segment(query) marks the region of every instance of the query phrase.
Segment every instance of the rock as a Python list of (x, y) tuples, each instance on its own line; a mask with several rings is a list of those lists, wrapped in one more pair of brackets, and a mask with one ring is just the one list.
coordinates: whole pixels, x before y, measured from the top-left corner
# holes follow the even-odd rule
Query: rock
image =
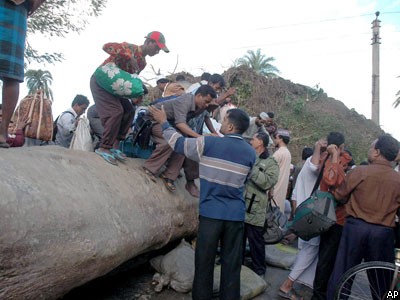
[(149, 180), (140, 169), (143, 160), (131, 159), (116, 166), (107, 163), (99, 156), (92, 152), (75, 151), (55, 146), (27, 147), (4, 150), (0, 151), (0, 299), (55, 299), (63, 296), (70, 290), (91, 280), (106, 274), (124, 262), (140, 254), (161, 248), (171, 241), (195, 234), (198, 222), (198, 201), (186, 192), (184, 178), (177, 181), (177, 191), (173, 194), (167, 191), (160, 179), (156, 184)]

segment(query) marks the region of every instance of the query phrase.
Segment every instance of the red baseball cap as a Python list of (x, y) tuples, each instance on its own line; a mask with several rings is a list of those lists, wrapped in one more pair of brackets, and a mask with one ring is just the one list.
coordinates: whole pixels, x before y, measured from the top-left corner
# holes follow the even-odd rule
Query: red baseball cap
[(146, 36), (144, 37), (153, 40), (156, 42), (159, 48), (167, 53), (169, 52), (169, 50), (165, 44), (165, 38), (163, 34), (161, 32), (157, 31), (152, 31)]

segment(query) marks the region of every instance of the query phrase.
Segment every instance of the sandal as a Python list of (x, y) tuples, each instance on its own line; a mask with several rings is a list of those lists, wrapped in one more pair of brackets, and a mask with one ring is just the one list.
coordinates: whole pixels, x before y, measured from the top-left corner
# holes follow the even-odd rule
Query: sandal
[(110, 148), (111, 153), (113, 154), (115, 158), (121, 161), (125, 161), (127, 157), (123, 152), (117, 149), (112, 148), (111, 150)]
[(157, 179), (153, 173), (144, 167), (142, 165), (142, 168), (141, 168), (144, 172), (150, 179), (152, 181), (156, 183), (157, 181)]
[(98, 149), (96, 149), (95, 152), (97, 154), (103, 158), (104, 160), (113, 165), (117, 165), (117, 163), (115, 157), (113, 155), (106, 152), (101, 151)]
[(176, 190), (176, 185), (175, 187), (174, 181), (168, 178), (163, 174), (162, 175), (161, 173), (160, 178), (163, 180), (166, 187), (170, 192), (175, 192)]
[(292, 289), (287, 292), (285, 292), (279, 289), (278, 295), (283, 298), (285, 299), (294, 300), (303, 300), (303, 297), (300, 296), (296, 293), (294, 289)]
[(10, 147), (8, 143), (6, 142), (0, 142), (0, 148), (9, 148)]

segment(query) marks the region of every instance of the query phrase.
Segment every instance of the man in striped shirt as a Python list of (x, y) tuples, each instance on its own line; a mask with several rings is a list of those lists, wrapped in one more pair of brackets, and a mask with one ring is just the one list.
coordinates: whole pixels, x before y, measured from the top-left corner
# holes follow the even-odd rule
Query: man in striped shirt
[(207, 136), (201, 136), (197, 138), (185, 138), (180, 134), (168, 123), (164, 109), (159, 110), (153, 106), (149, 109), (157, 123), (162, 124), (163, 136), (174, 151), (184, 155), (190, 159), (199, 162), (200, 185), (199, 220), (195, 257), (195, 274), (192, 293), (193, 299), (212, 299), (214, 264), (219, 243), (221, 247), (221, 269), (220, 300), (231, 300), (240, 299), (240, 274), (242, 259), (242, 248), (245, 213), (245, 203), (243, 195), (245, 182), (254, 164), (256, 157), (254, 149), (240, 136), (249, 127), (249, 117), (245, 112), (239, 109), (233, 109), (228, 111), (223, 121), (220, 131), (225, 137)]

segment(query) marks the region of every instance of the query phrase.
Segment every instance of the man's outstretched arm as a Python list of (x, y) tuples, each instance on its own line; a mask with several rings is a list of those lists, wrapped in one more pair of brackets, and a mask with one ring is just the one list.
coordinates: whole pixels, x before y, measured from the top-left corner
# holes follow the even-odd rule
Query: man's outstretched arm
[(155, 106), (150, 106), (149, 110), (152, 115), (153, 119), (158, 122), (161, 126), (163, 131), (163, 136), (171, 148), (176, 152), (184, 155), (188, 158), (195, 161), (199, 161), (203, 153), (204, 147), (204, 135), (196, 138), (187, 138), (183, 136), (178, 132), (168, 123), (166, 115), (163, 106), (161, 106), (161, 110), (156, 108)]

